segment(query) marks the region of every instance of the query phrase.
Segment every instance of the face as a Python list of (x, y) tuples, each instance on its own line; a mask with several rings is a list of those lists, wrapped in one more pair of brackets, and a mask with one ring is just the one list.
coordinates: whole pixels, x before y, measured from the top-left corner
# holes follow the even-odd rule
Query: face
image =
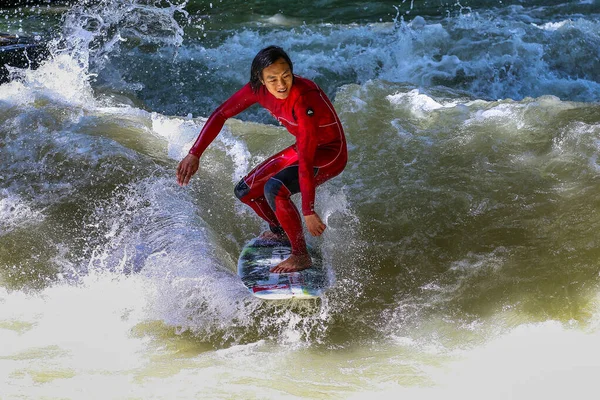
[(279, 59), (269, 66), (263, 69), (261, 81), (272, 95), (279, 99), (286, 99), (289, 95), (290, 90), (293, 82), (293, 75), (288, 63), (284, 59)]

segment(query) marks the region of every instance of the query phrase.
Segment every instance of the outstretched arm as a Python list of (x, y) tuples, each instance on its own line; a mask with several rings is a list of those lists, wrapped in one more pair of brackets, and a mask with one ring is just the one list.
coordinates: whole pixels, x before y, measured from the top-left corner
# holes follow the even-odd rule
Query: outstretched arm
[(257, 102), (257, 97), (252, 91), (248, 83), (214, 111), (206, 122), (194, 144), (189, 151), (189, 153), (179, 164), (176, 174), (178, 184), (184, 186), (188, 184), (190, 179), (198, 170), (200, 157), (213, 140), (217, 137), (227, 119), (238, 114)]

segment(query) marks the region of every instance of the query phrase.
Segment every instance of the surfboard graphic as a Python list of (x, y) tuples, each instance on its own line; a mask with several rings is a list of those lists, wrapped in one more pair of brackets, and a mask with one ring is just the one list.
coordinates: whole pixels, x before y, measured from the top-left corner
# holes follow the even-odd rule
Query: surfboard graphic
[(276, 265), (288, 257), (291, 253), (290, 243), (286, 241), (266, 240), (255, 238), (248, 242), (242, 249), (238, 262), (238, 274), (244, 284), (254, 296), (269, 300), (296, 298), (313, 298), (321, 296), (327, 288), (329, 283), (326, 269), (323, 265), (321, 254), (309, 245), (309, 251), (313, 260), (313, 266), (305, 270), (291, 273), (270, 273), (270, 268)]

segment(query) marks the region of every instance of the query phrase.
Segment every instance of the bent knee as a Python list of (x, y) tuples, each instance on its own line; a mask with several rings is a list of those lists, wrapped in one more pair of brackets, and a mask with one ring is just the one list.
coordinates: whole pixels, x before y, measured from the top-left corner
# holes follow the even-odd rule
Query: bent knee
[(250, 188), (247, 184), (244, 179), (243, 179), (238, 182), (234, 189), (234, 193), (237, 198), (241, 200), (244, 197), (250, 192)]

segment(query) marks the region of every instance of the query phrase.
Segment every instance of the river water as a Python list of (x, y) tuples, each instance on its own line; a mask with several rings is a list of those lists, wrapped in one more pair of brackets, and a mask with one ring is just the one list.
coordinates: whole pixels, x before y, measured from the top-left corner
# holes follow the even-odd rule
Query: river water
[[(543, 399), (590, 398), (600, 371), (600, 2), (594, 1), (339, 1), (203, 1), (97, 0), (66, 3), (44, 2), (0, 10), (0, 31), (47, 40), (52, 55), (36, 70), (10, 69), (14, 79), (0, 86), (0, 399), (333, 399), (382, 398)], [(317, 82), (332, 99), (347, 133), (350, 161), (344, 173), (317, 189), (317, 209), (328, 225), (325, 235), (310, 242), (320, 249), (335, 281), (326, 294), (317, 300), (268, 302), (251, 297), (236, 276), (236, 262), (241, 246), (266, 226), (234, 198), (233, 185), (250, 169), (293, 139), (257, 106), (229, 121), (202, 159), (201, 171), (185, 189), (175, 184), (175, 169), (213, 109), (248, 80), (250, 62), (258, 50), (273, 43), (285, 47), (294, 62), (295, 72)]]

